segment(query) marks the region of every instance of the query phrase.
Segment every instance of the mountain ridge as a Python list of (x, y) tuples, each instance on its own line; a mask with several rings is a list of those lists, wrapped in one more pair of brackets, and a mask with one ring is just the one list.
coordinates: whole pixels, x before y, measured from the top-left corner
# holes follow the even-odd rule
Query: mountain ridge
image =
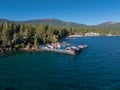
[(82, 24), (74, 22), (69, 22), (61, 20), (55, 18), (51, 18), (37, 19), (28, 20), (18, 21), (11, 20), (2, 18), (0, 18), (0, 22), (3, 23), (7, 22), (5, 21), (12, 22), (20, 23), (21, 25), (21, 23), (28, 24), (40, 24), (44, 23), (48, 24), (52, 26), (58, 26), (67, 27), (80, 28), (84, 28), (85, 27), (90, 28), (88, 27), (96, 28), (100, 28), (113, 29), (118, 30), (119, 29), (120, 31), (120, 22), (113, 22), (113, 21), (101, 23), (101, 24), (94, 25), (90, 25)]

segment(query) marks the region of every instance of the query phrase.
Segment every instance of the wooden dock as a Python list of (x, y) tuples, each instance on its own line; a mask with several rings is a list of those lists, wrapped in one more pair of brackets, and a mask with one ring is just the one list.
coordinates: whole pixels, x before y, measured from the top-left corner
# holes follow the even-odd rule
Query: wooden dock
[(50, 49), (45, 47), (40, 49), (42, 51), (52, 52), (64, 54), (73, 55), (77, 55), (78, 54), (88, 47), (89, 46), (85, 45), (78, 48), (80, 49), (78, 50), (71, 51), (67, 50), (55, 49)]
[(77, 55), (75, 53), (66, 51), (55, 49), (43, 49), (43, 51), (52, 52), (64, 54), (73, 55)]

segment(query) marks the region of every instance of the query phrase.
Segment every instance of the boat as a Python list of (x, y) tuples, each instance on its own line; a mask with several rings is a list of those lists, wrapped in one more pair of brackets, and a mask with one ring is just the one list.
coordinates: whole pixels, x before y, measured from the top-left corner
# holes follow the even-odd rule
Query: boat
[(86, 48), (89, 46), (86, 45), (79, 45), (78, 47), (74, 46), (67, 47), (65, 50), (63, 50), (59, 48), (53, 48), (49, 45), (44, 47), (43, 48), (42, 46), (41, 51), (53, 52), (66, 54), (73, 55), (77, 55), (78, 54)]

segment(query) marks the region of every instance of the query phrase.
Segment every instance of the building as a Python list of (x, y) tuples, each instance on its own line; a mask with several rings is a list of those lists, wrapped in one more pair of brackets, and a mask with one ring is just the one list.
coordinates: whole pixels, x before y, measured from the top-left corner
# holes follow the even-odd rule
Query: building
[(98, 33), (93, 32), (89, 32), (84, 34), (86, 35), (84, 36), (100, 36), (100, 34)]

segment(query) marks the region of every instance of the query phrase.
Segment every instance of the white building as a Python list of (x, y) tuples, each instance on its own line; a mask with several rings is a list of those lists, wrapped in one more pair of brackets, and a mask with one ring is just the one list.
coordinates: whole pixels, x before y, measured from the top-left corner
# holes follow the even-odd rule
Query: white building
[(98, 33), (93, 32), (89, 32), (84, 34), (86, 35), (84, 36), (100, 36), (100, 34)]

